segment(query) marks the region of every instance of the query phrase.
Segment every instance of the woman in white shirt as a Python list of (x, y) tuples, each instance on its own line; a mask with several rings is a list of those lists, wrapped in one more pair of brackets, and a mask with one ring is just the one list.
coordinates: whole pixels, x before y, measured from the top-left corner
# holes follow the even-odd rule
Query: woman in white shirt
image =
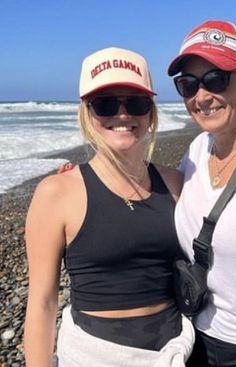
[[(208, 215), (236, 167), (236, 26), (230, 22), (220, 21), (207, 21), (197, 27), (187, 35), (183, 42), (179, 55), (172, 62), (169, 67), (168, 72), (170, 76), (178, 74), (174, 79), (177, 90), (183, 98), (187, 109), (192, 118), (204, 131), (191, 144), (181, 163), (180, 168), (185, 175), (183, 191), (177, 206), (175, 216), (178, 236), (183, 249), (190, 259), (193, 260), (192, 239), (197, 237), (202, 225), (202, 217)], [(188, 366), (236, 366), (236, 294), (235, 290), (236, 280), (236, 248), (235, 244), (236, 234), (235, 218), (236, 208), (236, 196), (234, 196), (221, 215), (217, 223), (213, 236), (212, 242), (213, 254), (212, 265), (208, 273), (207, 282), (211, 295), (210, 304), (194, 319), (197, 335), (197, 339), (194, 350)]]

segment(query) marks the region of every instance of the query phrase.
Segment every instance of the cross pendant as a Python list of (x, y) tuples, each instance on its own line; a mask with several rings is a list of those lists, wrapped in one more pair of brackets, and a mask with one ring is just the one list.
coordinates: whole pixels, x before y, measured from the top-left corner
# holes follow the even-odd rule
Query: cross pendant
[(131, 211), (134, 211), (133, 203), (129, 200), (125, 200), (126, 205), (130, 208)]

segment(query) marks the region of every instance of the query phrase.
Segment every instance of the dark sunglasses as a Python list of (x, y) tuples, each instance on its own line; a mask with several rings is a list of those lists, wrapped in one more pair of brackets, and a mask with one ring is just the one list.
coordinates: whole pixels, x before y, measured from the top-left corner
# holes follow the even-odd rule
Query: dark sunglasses
[(191, 98), (196, 94), (199, 88), (201, 82), (206, 89), (206, 90), (213, 93), (220, 93), (224, 92), (227, 88), (229, 84), (232, 71), (226, 71), (218, 69), (214, 69), (207, 72), (200, 78), (197, 77), (191, 74), (185, 74), (178, 76), (174, 77), (174, 82), (177, 90), (180, 95), (185, 98)]
[(88, 102), (88, 107), (92, 106), (95, 112), (99, 116), (113, 116), (117, 114), (120, 106), (122, 104), (124, 105), (128, 114), (131, 115), (142, 116), (147, 114), (150, 110), (153, 103), (152, 99), (147, 96), (140, 95), (120, 96), (122, 97), (108, 95), (104, 96), (99, 96), (95, 98)]

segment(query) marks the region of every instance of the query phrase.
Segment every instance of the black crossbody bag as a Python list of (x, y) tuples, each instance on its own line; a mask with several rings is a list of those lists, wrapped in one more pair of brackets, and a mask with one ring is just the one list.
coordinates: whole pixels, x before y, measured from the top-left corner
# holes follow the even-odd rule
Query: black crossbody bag
[(233, 196), (236, 190), (236, 170), (235, 170), (228, 183), (215, 204), (208, 217), (203, 217), (203, 224), (198, 237), (193, 240), (193, 245), (195, 262), (193, 264), (186, 260), (180, 259), (175, 261), (174, 266), (174, 284), (176, 300), (177, 305), (180, 311), (187, 316), (192, 316), (196, 315), (207, 305), (209, 298), (209, 292), (207, 288), (207, 273), (212, 261), (212, 250), (211, 243), (213, 234), (217, 221), (227, 204)]

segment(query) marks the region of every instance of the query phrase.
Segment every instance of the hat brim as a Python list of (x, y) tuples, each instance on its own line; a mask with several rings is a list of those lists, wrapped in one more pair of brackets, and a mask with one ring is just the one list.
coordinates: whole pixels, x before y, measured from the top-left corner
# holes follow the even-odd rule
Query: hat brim
[(121, 86), (122, 87), (128, 87), (136, 89), (144, 92), (153, 96), (158, 94), (151, 90), (134, 83), (122, 82), (117, 82), (113, 83), (108, 83), (92, 90), (85, 94), (80, 96), (81, 99), (85, 98), (93, 94), (106, 88), (117, 87)]
[(200, 50), (196, 50), (192, 49), (191, 52), (189, 49), (188, 51), (183, 53), (175, 58), (170, 65), (168, 69), (168, 74), (169, 76), (173, 76), (181, 72), (183, 65), (183, 63), (186, 59), (187, 58), (191, 56), (197, 56), (201, 57), (216, 66), (216, 67), (226, 71), (231, 71), (236, 69), (236, 60), (232, 58), (232, 59), (228, 56), (222, 55), (224, 54), (219, 54), (219, 52), (213, 52), (212, 49), (210, 54), (209, 51)]

